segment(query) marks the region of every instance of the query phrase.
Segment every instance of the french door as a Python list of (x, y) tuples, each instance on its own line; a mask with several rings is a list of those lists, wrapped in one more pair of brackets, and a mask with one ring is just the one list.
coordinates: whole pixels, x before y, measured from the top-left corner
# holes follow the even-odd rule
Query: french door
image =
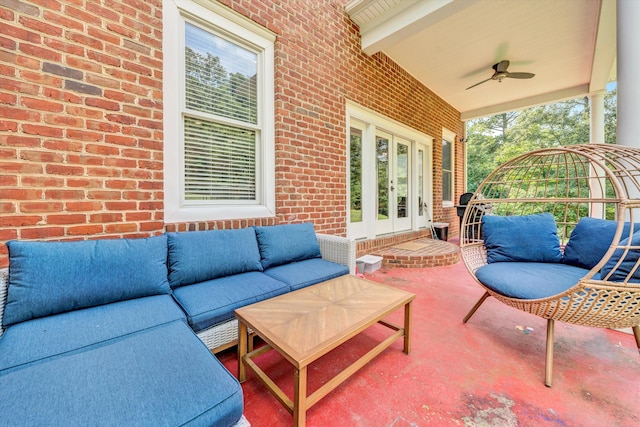
[(377, 192), (376, 196), (377, 216), (375, 228), (378, 235), (402, 231), (411, 229), (411, 218), (412, 206), (410, 182), (411, 162), (411, 141), (382, 131), (377, 131), (375, 139), (376, 161), (376, 182)]
[(430, 154), (432, 150), (433, 138), (354, 105), (348, 102), (347, 107), (349, 130), (348, 138), (349, 168), (348, 200), (349, 205), (347, 235), (352, 239), (372, 239), (381, 235), (419, 229), (427, 226), (430, 216), (432, 165)]

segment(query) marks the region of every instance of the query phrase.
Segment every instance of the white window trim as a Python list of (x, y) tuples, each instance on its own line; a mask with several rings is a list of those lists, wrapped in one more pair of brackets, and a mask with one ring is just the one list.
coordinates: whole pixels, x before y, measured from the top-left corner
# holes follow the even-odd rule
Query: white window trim
[(442, 206), (446, 208), (455, 206), (455, 189), (455, 142), (456, 134), (453, 132), (443, 127), (442, 135), (442, 139), (450, 143), (451, 145), (451, 180), (452, 200), (442, 200)]
[[(265, 217), (275, 216), (275, 167), (274, 50), (275, 34), (221, 4), (201, 0), (187, 1), (164, 1), (163, 16), (163, 46), (164, 162), (164, 217), (165, 223)], [(183, 61), (175, 60), (184, 56), (184, 37), (177, 36), (184, 33), (184, 24), (185, 18), (223, 32), (237, 39), (250, 44), (263, 51), (259, 72), (262, 77), (259, 84), (259, 113), (258, 122), (261, 127), (261, 139), (257, 153), (258, 172), (256, 193), (262, 195), (261, 203), (250, 205), (185, 205), (183, 191), (184, 186), (183, 161), (183, 133), (181, 112), (184, 101), (184, 78)]]

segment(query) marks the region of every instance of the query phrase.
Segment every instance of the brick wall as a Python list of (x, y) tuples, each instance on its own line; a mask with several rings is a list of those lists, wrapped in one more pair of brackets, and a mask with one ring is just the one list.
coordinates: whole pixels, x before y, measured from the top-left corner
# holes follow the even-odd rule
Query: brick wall
[[(345, 100), (351, 100), (434, 137), (434, 201), (441, 199), (441, 148), (438, 142), (444, 126), (462, 136), (460, 114), (381, 53), (370, 57), (361, 52), (358, 30), (343, 11), (346, 0), (314, 2), (287, 0), (277, 2), (253, 0), (226, 1), (222, 2), (276, 33), (276, 218), (215, 221), (193, 224), (165, 224), (163, 216), (162, 0), (0, 0), (0, 268), (8, 264), (4, 242), (11, 239), (67, 239), (148, 236), (171, 230), (226, 228), (286, 222), (313, 221), (320, 232), (346, 234), (347, 161), (345, 117)], [(434, 219), (442, 220), (451, 215), (435, 203)], [(462, 144), (456, 143), (456, 165), (461, 165)], [(457, 168), (456, 192), (461, 191), (462, 174)]]

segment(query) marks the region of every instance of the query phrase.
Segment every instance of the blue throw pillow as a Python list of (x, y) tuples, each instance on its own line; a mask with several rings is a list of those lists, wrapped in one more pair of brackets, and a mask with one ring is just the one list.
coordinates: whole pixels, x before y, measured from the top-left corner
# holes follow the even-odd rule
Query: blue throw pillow
[(259, 247), (262, 259), (262, 265), (265, 269), (275, 266), (297, 261), (314, 258), (320, 258), (321, 254), (319, 246), (312, 223), (301, 223), (299, 224), (289, 224), (261, 227), (255, 227)]
[(168, 256), (169, 282), (172, 288), (201, 282), (225, 276), (253, 271), (261, 271), (260, 255), (256, 238), (256, 234), (253, 228), (246, 228), (242, 229), (199, 231), (172, 233), (167, 233), (168, 241)]
[(10, 261), (8, 294), (3, 321), (4, 326), (36, 318), (140, 297), (170, 293), (170, 288), (167, 279), (167, 240), (164, 235), (151, 238), (77, 241), (71, 242), (45, 242), (11, 241), (7, 243)]
[(562, 258), (555, 220), (550, 213), (519, 216), (499, 216), (487, 215), (482, 217), (482, 229), (484, 241), (487, 252), (487, 263), (512, 261), (527, 262), (561, 262)]
[[(625, 249), (616, 249), (611, 257), (604, 266), (601, 271), (601, 276), (603, 280), (615, 282), (622, 282), (626, 280), (633, 283), (640, 283), (640, 269), (637, 265), (640, 258), (640, 249), (630, 249), (625, 253)], [(631, 236), (631, 246), (640, 246), (640, 230)], [(621, 246), (627, 245), (629, 241), (628, 237), (620, 242)], [(622, 259), (622, 263), (615, 269), (616, 264)], [(607, 276), (612, 272), (611, 276), (607, 278)]]
[[(617, 226), (617, 221), (587, 217), (583, 217), (576, 225), (570, 236), (564, 250), (564, 263), (588, 269), (591, 269), (600, 262), (603, 257), (608, 250), (613, 240)], [(629, 236), (630, 232), (630, 222), (625, 223), (621, 240)], [(634, 224), (634, 230), (640, 230), (640, 224)]]

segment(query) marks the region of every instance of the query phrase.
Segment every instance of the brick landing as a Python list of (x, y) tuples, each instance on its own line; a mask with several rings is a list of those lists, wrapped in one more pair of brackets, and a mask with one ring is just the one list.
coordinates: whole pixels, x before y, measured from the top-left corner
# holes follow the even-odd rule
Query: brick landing
[(374, 255), (383, 256), (382, 268), (389, 268), (400, 267), (405, 268), (417, 268), (447, 266), (455, 264), (460, 261), (460, 248), (455, 244), (444, 241), (427, 238), (423, 238), (388, 247), (375, 251)]

